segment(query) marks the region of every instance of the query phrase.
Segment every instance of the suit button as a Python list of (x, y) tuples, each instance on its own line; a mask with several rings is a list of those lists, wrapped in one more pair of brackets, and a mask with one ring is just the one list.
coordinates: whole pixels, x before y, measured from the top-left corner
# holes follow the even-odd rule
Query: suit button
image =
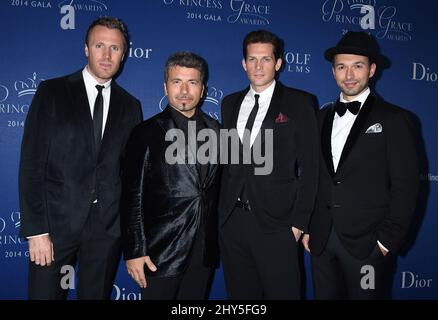
[(342, 206), (339, 204), (333, 204), (333, 208), (339, 208)]
[(334, 185), (337, 186), (335, 185), (339, 185), (343, 182), (339, 181), (334, 181)]

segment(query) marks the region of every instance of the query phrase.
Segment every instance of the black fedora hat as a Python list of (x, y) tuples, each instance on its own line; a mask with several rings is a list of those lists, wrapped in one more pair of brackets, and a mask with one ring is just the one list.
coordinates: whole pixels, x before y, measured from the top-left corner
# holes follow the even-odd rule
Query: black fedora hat
[(375, 63), (381, 67), (385, 67), (389, 66), (389, 60), (385, 57), (380, 54), (379, 47), (377, 42), (374, 37), (365, 32), (361, 31), (360, 32), (348, 31), (342, 38), (335, 47), (330, 48), (326, 50), (324, 55), (327, 60), (331, 62), (333, 61), (335, 55), (340, 54), (351, 54), (364, 56), (368, 57), (371, 61)]

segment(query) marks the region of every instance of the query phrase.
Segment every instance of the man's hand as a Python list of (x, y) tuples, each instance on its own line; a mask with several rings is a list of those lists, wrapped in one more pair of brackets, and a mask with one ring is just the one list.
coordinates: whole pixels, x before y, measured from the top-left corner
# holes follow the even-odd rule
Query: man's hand
[(51, 240), (49, 235), (43, 235), (41, 236), (36, 236), (28, 239), (29, 251), (30, 260), (37, 265), (46, 266), (50, 266), (54, 259), (54, 255), (53, 244)]
[(292, 231), (294, 235), (296, 242), (298, 242), (301, 237), (302, 233), (303, 232), (295, 227), (292, 227)]
[(144, 271), (144, 265), (146, 264), (149, 269), (154, 273), (157, 269), (153, 262), (151, 260), (149, 256), (145, 256), (139, 258), (131, 259), (126, 261), (127, 272), (135, 281), (141, 288), (145, 288), (147, 287), (147, 283)]
[(309, 234), (304, 234), (302, 239), (302, 243), (306, 251), (310, 253), (309, 242), (310, 237)]

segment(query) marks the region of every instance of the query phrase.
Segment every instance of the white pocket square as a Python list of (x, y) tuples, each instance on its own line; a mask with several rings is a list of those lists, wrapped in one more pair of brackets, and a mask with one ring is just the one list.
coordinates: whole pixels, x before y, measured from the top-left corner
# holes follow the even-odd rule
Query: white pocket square
[(382, 125), (379, 123), (377, 123), (369, 127), (366, 131), (366, 133), (381, 133), (383, 129)]

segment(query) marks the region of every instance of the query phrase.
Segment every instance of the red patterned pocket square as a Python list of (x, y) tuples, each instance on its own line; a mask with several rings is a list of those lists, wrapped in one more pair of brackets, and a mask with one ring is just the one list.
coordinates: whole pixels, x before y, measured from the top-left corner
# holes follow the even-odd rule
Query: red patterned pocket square
[(290, 120), (287, 116), (280, 112), (276, 118), (275, 121), (275, 123), (284, 123), (289, 121)]

